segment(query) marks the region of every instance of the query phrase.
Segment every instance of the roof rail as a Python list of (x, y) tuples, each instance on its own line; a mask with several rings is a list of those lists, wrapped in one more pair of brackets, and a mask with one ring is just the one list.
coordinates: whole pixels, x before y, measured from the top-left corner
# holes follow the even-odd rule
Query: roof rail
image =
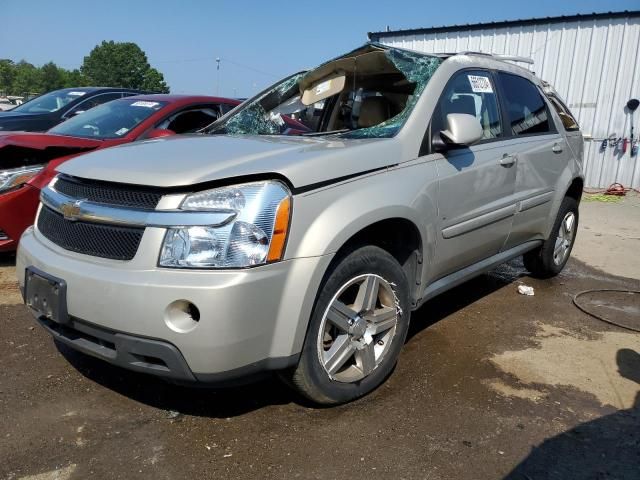
[(524, 63), (534, 65), (534, 60), (527, 57), (498, 54), (473, 51), (464, 51), (457, 54), (472, 55), (477, 55), (486, 56), (494, 58), (498, 60), (509, 61)]

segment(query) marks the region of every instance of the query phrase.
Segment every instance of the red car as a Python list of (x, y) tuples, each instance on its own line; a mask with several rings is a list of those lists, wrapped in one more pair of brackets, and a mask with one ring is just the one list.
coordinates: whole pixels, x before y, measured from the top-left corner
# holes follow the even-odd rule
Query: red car
[(182, 133), (194, 132), (208, 125), (241, 102), (231, 99), (203, 96), (158, 95), (140, 95), (120, 99), (101, 105), (68, 120), (43, 133), (23, 132), (10, 132), (0, 133), (0, 252), (12, 251), (16, 249), (20, 236), (27, 227), (33, 224), (39, 200), (40, 189), (55, 176), (57, 165), (85, 152), (140, 140)]

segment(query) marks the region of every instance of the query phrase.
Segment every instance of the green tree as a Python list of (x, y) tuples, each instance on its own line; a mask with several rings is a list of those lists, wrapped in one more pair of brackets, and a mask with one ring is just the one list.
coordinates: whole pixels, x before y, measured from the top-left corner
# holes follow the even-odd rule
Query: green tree
[(79, 69), (72, 70), (63, 70), (63, 86), (64, 88), (85, 86), (89, 86), (89, 82), (87, 78), (81, 73)]
[(150, 90), (155, 92), (168, 93), (168, 88), (161, 73), (150, 66), (146, 54), (137, 44), (129, 42), (104, 41), (96, 46), (84, 60), (80, 70), (90, 83), (97, 86), (111, 86)]
[(41, 87), (41, 91), (46, 92), (63, 88), (65, 84), (65, 70), (57, 67), (55, 63), (50, 62), (40, 67)]
[(25, 94), (41, 92), (42, 78), (40, 69), (29, 63), (23, 60), (15, 64), (15, 75), (13, 80), (11, 89), (13, 94), (21, 95)]
[(82, 74), (79, 69), (69, 70), (59, 67), (55, 63), (50, 62), (39, 68), (23, 60), (17, 63), (9, 59), (0, 59), (0, 95), (22, 95), (32, 93), (45, 93), (52, 90), (63, 88), (85, 86), (89, 85), (88, 81)]
[(164, 80), (163, 75), (156, 69), (151, 67), (146, 71), (141, 89), (151, 91), (165, 93), (169, 93), (169, 89), (166, 84)]
[(0, 59), (0, 93), (7, 94), (12, 94), (12, 88), (13, 82), (15, 75), (15, 65), (13, 61), (8, 59)]

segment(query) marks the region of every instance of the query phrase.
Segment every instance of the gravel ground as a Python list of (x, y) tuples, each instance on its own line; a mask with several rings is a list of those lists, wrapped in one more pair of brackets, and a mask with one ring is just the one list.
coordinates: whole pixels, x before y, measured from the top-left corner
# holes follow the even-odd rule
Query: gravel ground
[[(11, 257), (0, 257), (0, 364), (0, 479), (47, 479), (310, 478), (500, 479), (640, 478), (640, 335), (601, 323), (577, 310), (570, 301), (576, 292), (594, 288), (640, 289), (640, 268), (622, 279), (573, 259), (559, 277), (545, 281), (531, 279), (517, 260), (430, 301), (413, 315), (410, 335), (395, 372), (385, 384), (365, 399), (337, 408), (313, 408), (272, 378), (249, 386), (216, 391), (172, 386), (147, 376), (125, 371), (55, 345), (19, 302)], [(598, 310), (609, 317), (640, 323), (640, 304), (628, 295)], [(516, 290), (521, 283), (535, 287), (535, 297), (520, 296)], [(640, 218), (627, 235), (638, 237)], [(587, 299), (593, 307), (607, 303), (595, 297)], [(578, 258), (589, 260), (588, 247)], [(591, 235), (583, 229), (584, 242)]]

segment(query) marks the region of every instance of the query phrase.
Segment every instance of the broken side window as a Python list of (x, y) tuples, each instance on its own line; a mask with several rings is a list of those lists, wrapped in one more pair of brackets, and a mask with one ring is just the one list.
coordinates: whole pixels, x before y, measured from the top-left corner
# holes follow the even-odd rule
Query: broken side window
[[(286, 101), (298, 92), (298, 82), (304, 73), (298, 73), (286, 79), (258, 95), (251, 100), (240, 105), (205, 129), (203, 133), (215, 134), (219, 133), (237, 135), (245, 134), (266, 135), (275, 135), (285, 133), (288, 125), (280, 113), (269, 113), (267, 109), (274, 110), (280, 106), (286, 105)], [(283, 109), (282, 114), (286, 113)]]

